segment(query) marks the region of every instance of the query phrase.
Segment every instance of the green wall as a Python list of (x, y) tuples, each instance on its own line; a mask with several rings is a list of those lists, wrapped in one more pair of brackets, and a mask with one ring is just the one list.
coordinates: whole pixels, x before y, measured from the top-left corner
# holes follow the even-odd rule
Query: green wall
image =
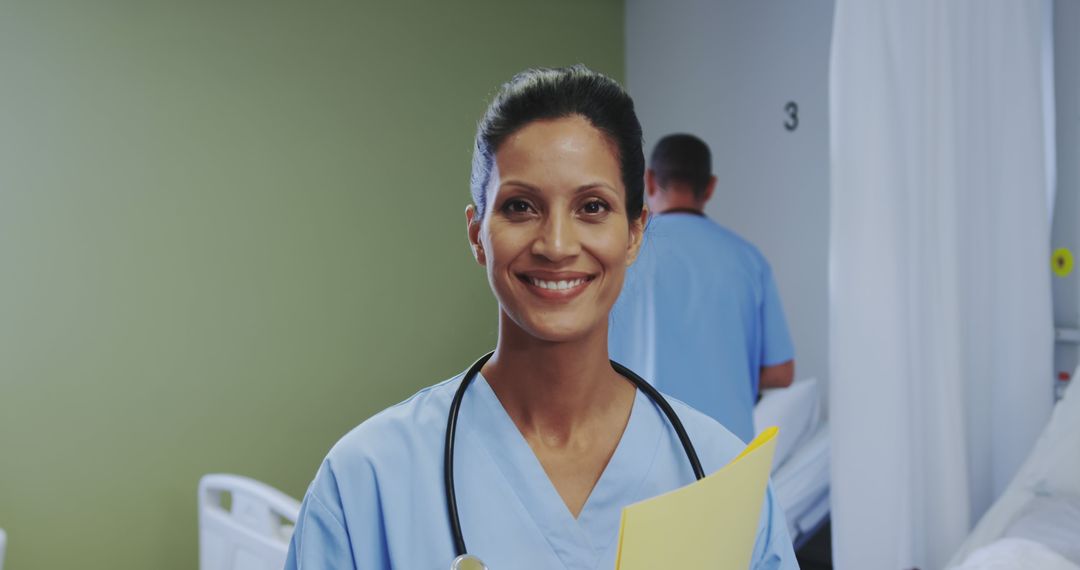
[(495, 87), (524, 66), (585, 63), (620, 79), (623, 67), (623, 8), (621, 0), (356, 1), (138, 2), (7, 0), (0, 4), (0, 524), (10, 535), (6, 570), (123, 568), (190, 569), (197, 565), (196, 483), (205, 472), (233, 472), (263, 480), (299, 498), (329, 446), (350, 427), (417, 389), (457, 373), (495, 341), (495, 306), (481, 268), (472, 263), (465, 239), (464, 211), (474, 126)]

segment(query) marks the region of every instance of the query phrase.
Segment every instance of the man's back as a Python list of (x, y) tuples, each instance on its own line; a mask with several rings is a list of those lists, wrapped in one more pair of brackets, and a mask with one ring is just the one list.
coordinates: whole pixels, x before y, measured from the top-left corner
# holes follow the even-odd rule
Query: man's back
[(761, 367), (792, 360), (793, 350), (769, 264), (752, 244), (703, 216), (690, 213), (666, 213), (651, 219), (638, 259), (628, 272), (624, 289), (611, 314), (610, 350), (613, 358), (639, 373), (660, 389), (715, 418), (746, 442), (753, 438), (752, 412)]

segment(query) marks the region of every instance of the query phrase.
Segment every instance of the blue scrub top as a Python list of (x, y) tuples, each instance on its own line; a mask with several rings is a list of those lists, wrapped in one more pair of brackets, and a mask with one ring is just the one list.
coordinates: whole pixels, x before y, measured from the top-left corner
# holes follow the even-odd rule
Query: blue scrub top
[(630, 368), (662, 390), (714, 418), (746, 442), (752, 439), (755, 432), (751, 413), (757, 396), (760, 367), (784, 363), (795, 355), (770, 266), (755, 246), (704, 216), (687, 213), (670, 213), (654, 216), (647, 227), (639, 256), (628, 272), (623, 290), (610, 316), (609, 348), (612, 358)]
[[(679, 440), (660, 410), (642, 392), (636, 395), (629, 422), (614, 453), (577, 519), (570, 513), (529, 446), (483, 377), (478, 375), (463, 399), (457, 432), (455, 481), (463, 535), (470, 553), (477, 555), (493, 570), (610, 569), (614, 567), (621, 510), (625, 506), (695, 481)], [(343, 437), (330, 451), (306, 493), (289, 551), (286, 569), (447, 569), (455, 554), (446, 509), (442, 471), (445, 429), (450, 402), (461, 380), (460, 374), (372, 417)], [(743, 444), (714, 420), (673, 399), (669, 401), (686, 426), (707, 474), (719, 469), (742, 450)], [(753, 557), (753, 569), (798, 568), (784, 518), (769, 488), (765, 499)]]

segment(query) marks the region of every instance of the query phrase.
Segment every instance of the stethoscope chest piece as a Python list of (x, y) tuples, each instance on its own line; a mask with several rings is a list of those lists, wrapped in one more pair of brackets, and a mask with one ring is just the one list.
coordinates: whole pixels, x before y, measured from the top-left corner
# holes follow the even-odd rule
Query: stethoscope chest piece
[(455, 558), (450, 565), (451, 570), (488, 570), (487, 566), (476, 556), (469, 554), (464, 554)]

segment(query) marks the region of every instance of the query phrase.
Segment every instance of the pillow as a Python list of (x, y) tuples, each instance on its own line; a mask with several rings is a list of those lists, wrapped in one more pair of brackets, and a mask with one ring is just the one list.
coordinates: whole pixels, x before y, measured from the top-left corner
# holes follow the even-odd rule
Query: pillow
[(776, 446), (772, 470), (774, 474), (800, 445), (808, 438), (813, 435), (821, 421), (820, 395), (817, 380), (813, 378), (796, 380), (790, 387), (763, 391), (761, 400), (755, 407), (753, 414), (755, 428), (757, 432), (771, 426), (780, 427)]

